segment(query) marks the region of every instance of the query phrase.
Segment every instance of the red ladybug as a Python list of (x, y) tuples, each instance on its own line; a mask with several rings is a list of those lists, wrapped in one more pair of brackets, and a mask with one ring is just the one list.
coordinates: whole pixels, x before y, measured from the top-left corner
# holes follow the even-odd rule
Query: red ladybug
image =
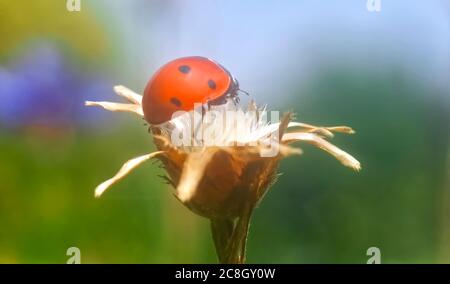
[(145, 89), (142, 104), (145, 120), (152, 125), (160, 124), (171, 120), (175, 111), (191, 111), (196, 103), (212, 105), (216, 105), (225, 103), (228, 97), (237, 102), (237, 92), (240, 91), (238, 81), (224, 67), (212, 60), (207, 58), (196, 56), (191, 57), (185, 57), (176, 59), (166, 64), (159, 69), (150, 80)]

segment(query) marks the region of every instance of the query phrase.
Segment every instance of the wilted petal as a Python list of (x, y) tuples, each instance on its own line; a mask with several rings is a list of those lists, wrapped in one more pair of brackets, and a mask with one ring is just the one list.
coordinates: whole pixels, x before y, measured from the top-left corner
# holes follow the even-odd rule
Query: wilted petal
[(335, 126), (333, 127), (326, 127), (326, 129), (330, 130), (330, 131), (343, 133), (348, 134), (354, 134), (355, 132), (351, 127), (345, 126)]
[(102, 107), (107, 110), (112, 111), (118, 111), (131, 112), (139, 115), (140, 116), (144, 116), (143, 111), (141, 105), (135, 104), (114, 103), (110, 102), (100, 102), (86, 101), (85, 104), (87, 106), (98, 106)]
[(142, 103), (142, 96), (125, 87), (126, 86), (118, 85), (114, 87), (114, 91), (120, 96), (124, 97), (126, 99), (131, 103), (141, 105)]
[(329, 153), (335, 157), (344, 165), (354, 169), (355, 170), (360, 170), (361, 167), (359, 162), (353, 157), (349, 154), (335, 146), (327, 141), (312, 133), (297, 132), (295, 133), (285, 133), (283, 137), (283, 142), (290, 143), (288, 142), (304, 141), (316, 146)]
[(130, 160), (125, 163), (114, 177), (111, 178), (96, 187), (95, 192), (95, 196), (98, 197), (102, 195), (104, 191), (110, 187), (110, 186), (118, 181), (124, 177), (135, 168), (141, 164), (142, 163), (158, 155), (159, 154), (163, 153), (163, 151), (158, 151), (152, 153), (137, 157)]
[(189, 154), (185, 161), (179, 183), (177, 189), (177, 197), (183, 202), (189, 201), (194, 194), (204, 174), (206, 168), (210, 162), (217, 150), (216, 148), (207, 148), (202, 151), (197, 152), (193, 152)]
[(355, 132), (352, 128), (345, 126), (334, 126), (330, 127), (320, 126), (316, 126), (304, 123), (296, 122), (291, 122), (289, 126), (290, 127), (298, 126), (307, 130), (306, 132), (308, 132), (320, 134), (326, 137), (334, 137), (334, 134), (331, 132), (336, 132), (348, 134), (354, 134)]
[(278, 145), (279, 149), (279, 154), (285, 157), (293, 155), (300, 155), (304, 152), (300, 149), (291, 147), (287, 145), (281, 144)]
[[(243, 143), (243, 144), (255, 141), (257, 141), (274, 133), (279, 130), (281, 123), (279, 122), (277, 123), (272, 123), (265, 126), (264, 127), (250, 133), (247, 137), (239, 139), (237, 143)], [(295, 127), (299, 126), (299, 123), (295, 122), (289, 122), (288, 127), (288, 128)]]

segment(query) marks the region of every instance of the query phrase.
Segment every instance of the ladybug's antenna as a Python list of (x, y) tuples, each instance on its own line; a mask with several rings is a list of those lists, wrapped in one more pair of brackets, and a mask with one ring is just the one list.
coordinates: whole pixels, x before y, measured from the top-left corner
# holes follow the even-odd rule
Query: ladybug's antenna
[(245, 95), (249, 96), (251, 95), (247, 92), (241, 89), (238, 89), (238, 91), (244, 93)]

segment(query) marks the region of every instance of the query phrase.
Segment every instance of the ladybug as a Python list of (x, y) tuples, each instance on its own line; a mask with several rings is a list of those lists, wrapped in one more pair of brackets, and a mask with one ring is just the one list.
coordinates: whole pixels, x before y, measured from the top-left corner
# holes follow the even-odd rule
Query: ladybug
[(190, 56), (176, 59), (165, 64), (157, 71), (149, 81), (145, 89), (143, 97), (142, 104), (145, 120), (152, 125), (157, 125), (171, 120), (176, 111), (190, 111), (194, 109), (194, 104), (209, 105), (218, 105), (226, 103), (227, 99), (231, 98), (235, 103), (238, 102), (239, 83), (231, 74), (230, 72), (218, 63), (208, 58), (197, 56)]

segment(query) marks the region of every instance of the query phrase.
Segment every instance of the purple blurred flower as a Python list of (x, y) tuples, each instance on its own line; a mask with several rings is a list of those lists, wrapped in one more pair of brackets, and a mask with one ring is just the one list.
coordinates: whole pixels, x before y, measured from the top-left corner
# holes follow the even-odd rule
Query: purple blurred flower
[(95, 98), (101, 100), (113, 95), (112, 84), (94, 74), (88, 74), (70, 65), (55, 46), (45, 45), (40, 45), (15, 61), (8, 67), (0, 66), (0, 126), (12, 128), (37, 125), (41, 126), (54, 127), (73, 125), (89, 125), (97, 120), (100, 113), (86, 111), (84, 100)]

